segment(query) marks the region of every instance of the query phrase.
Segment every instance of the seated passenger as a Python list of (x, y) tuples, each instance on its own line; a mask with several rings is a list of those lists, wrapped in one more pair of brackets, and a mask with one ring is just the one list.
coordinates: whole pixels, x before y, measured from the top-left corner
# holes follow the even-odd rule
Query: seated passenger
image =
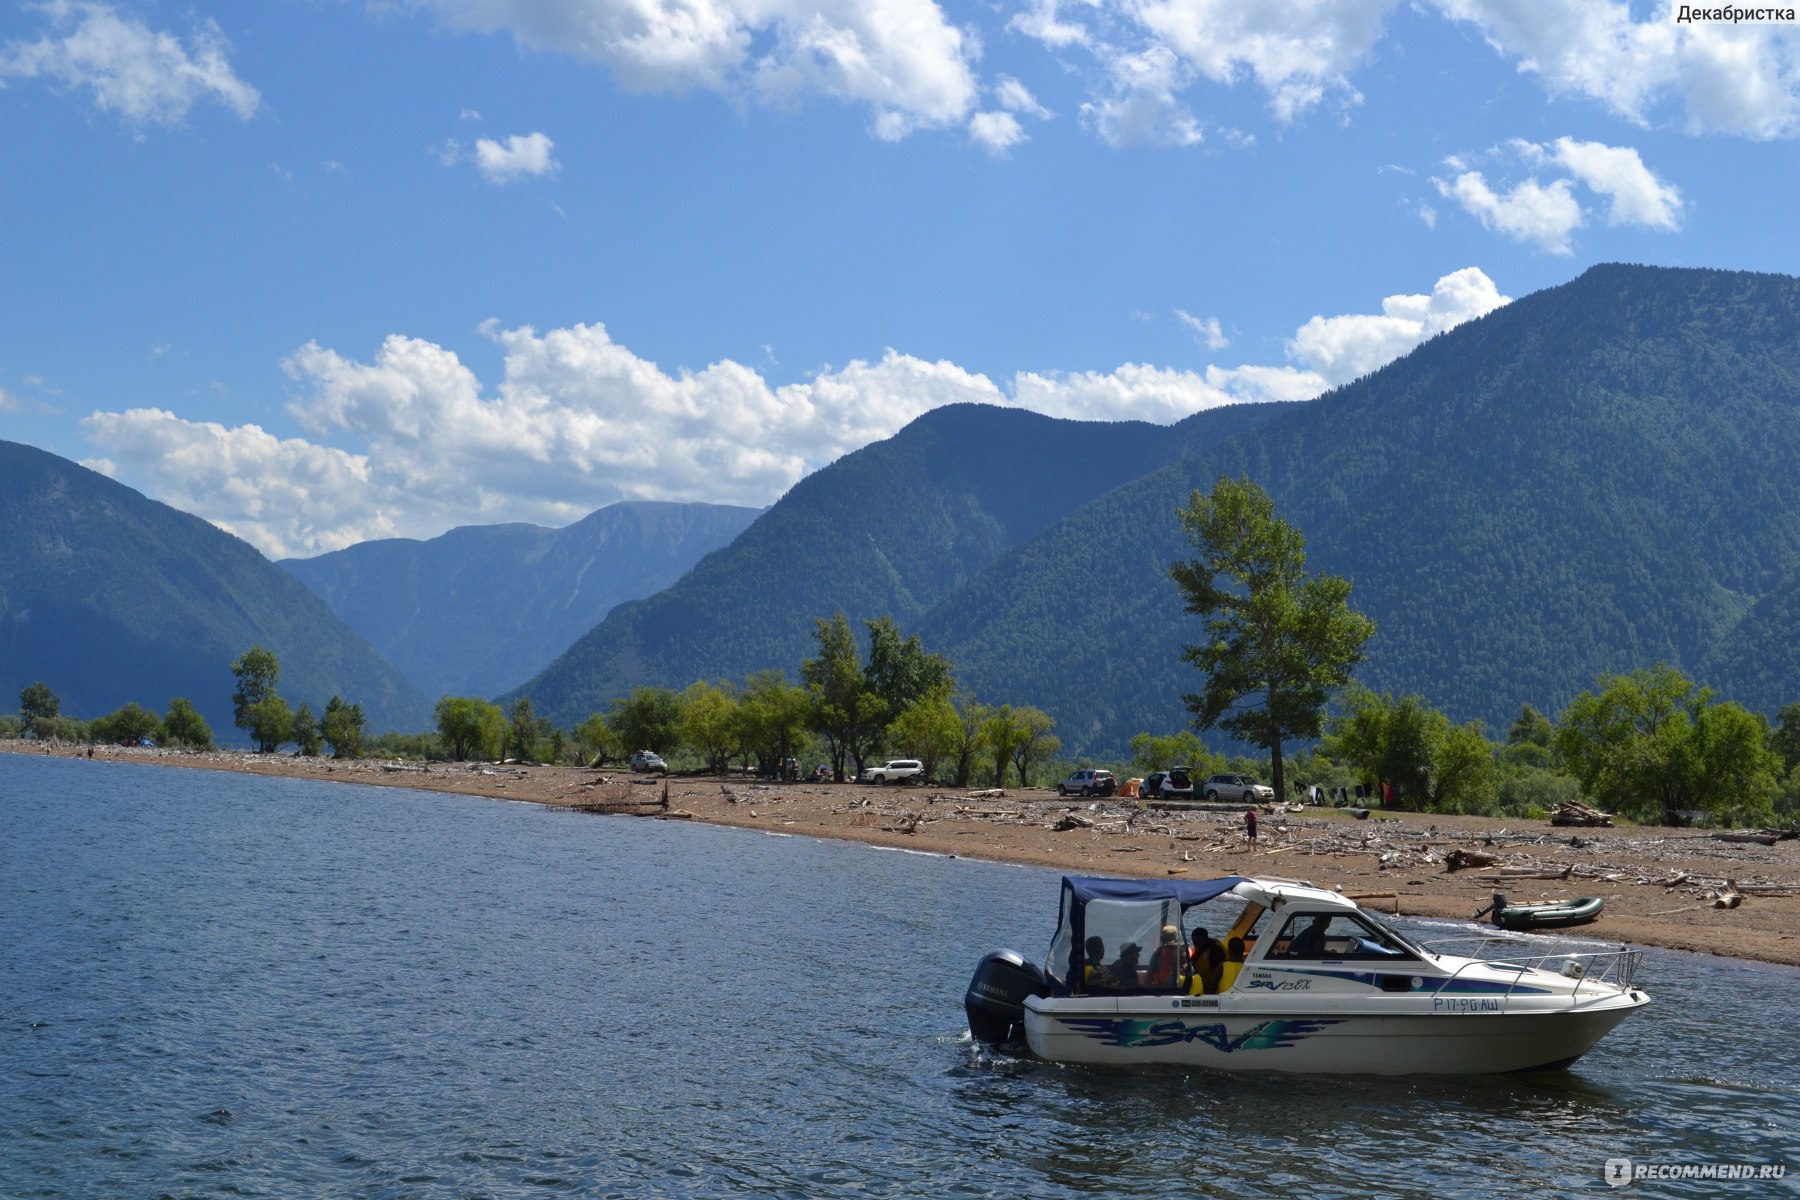
[(1181, 952), (1179, 930), (1174, 926), (1165, 926), (1161, 929), (1159, 946), (1152, 954), (1145, 981), (1145, 987), (1160, 990), (1174, 990), (1181, 984), (1185, 975), (1186, 956)]
[(1139, 961), (1141, 948), (1136, 942), (1127, 942), (1121, 948), (1119, 955), (1110, 968), (1115, 987), (1127, 989), (1134, 989), (1140, 986)]
[(1212, 939), (1206, 927), (1196, 927), (1192, 934), (1192, 946), (1189, 952), (1190, 974), (1189, 993), (1194, 995), (1215, 994), (1220, 990), (1220, 979), (1226, 956), (1225, 947), (1216, 939)]
[(1287, 952), (1288, 957), (1315, 959), (1322, 958), (1325, 953), (1325, 934), (1331, 918), (1323, 913), (1313, 916), (1310, 924), (1296, 936), (1292, 940)]
[(1083, 991), (1103, 991), (1116, 989), (1118, 985), (1105, 961), (1105, 949), (1103, 940), (1097, 936), (1091, 936), (1084, 942), (1085, 962), (1083, 969)]
[(1232, 937), (1228, 943), (1226, 960), (1222, 969), (1219, 987), (1221, 992), (1230, 990), (1243, 966), (1246, 949), (1244, 941), (1241, 937)]

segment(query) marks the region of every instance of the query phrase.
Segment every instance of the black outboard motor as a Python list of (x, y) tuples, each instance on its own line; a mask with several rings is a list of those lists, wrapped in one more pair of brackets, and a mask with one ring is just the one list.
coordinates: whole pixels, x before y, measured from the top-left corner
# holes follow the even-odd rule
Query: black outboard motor
[(965, 1007), (971, 1032), (977, 1040), (996, 1046), (1003, 1045), (1022, 1029), (1024, 999), (1030, 995), (1049, 995), (1049, 982), (1042, 971), (1015, 951), (997, 950), (986, 954), (978, 966), (965, 995)]

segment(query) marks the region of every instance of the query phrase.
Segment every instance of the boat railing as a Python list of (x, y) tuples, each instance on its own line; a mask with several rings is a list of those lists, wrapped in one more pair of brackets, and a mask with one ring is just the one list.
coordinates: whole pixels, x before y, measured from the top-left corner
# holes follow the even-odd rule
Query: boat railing
[[(1424, 942), (1421, 947), (1436, 956), (1460, 957), (1468, 960), (1449, 977), (1454, 981), (1473, 969), (1513, 971), (1513, 978), (1504, 995), (1510, 996), (1530, 970), (1546, 970), (1577, 981), (1570, 999), (1578, 999), (1587, 986), (1629, 989), (1633, 986), (1643, 953), (1621, 946), (1593, 949), (1592, 943), (1557, 940), (1525, 947), (1517, 938), (1486, 936), (1469, 936)], [(1530, 949), (1532, 953), (1520, 955), (1519, 949)]]

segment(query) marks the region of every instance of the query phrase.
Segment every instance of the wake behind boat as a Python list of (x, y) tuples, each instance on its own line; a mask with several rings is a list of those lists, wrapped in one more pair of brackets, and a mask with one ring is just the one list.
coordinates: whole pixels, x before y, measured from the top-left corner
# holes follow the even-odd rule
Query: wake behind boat
[(1514, 940), (1484, 939), (1468, 956), (1413, 942), (1341, 895), (1290, 879), (1230, 877), (1208, 881), (1063, 878), (1060, 920), (1044, 971), (1012, 951), (995, 951), (982, 960), (964, 998), (972, 1034), (989, 1044), (1005, 1044), (1021, 1031), (1032, 1054), (1056, 1062), (1132, 1065), (1154, 1063), (1287, 1072), (1398, 1074), (1477, 1074), (1566, 1068), (1650, 998), (1632, 982), (1641, 955), (1626, 948), (1497, 956), (1520, 948)]

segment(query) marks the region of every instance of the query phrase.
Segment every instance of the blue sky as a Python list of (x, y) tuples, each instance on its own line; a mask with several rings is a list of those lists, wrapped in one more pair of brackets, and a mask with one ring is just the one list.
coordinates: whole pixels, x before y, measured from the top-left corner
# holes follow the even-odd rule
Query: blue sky
[(508, 519), (560, 525), (621, 497), (769, 504), (803, 475), (943, 403), (978, 399), (1072, 418), (1168, 421), (1243, 398), (1305, 400), (1504, 302), (1614, 260), (1800, 273), (1793, 198), (1800, 180), (1800, 26), (1679, 22), (1675, 6), (1584, 0), (350, 0), (0, 2), (0, 435), (71, 457), (235, 532), (276, 558)]

